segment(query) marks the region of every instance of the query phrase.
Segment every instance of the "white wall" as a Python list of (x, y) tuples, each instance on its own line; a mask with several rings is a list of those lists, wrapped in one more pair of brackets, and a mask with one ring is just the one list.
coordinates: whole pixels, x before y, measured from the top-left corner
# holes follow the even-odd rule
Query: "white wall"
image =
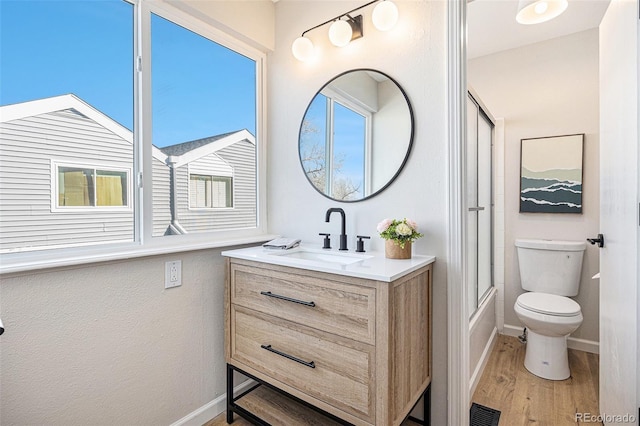
[(272, 0), (217, 0), (213, 1), (191, 0), (164, 0), (173, 6), (180, 9), (229, 34), (263, 51), (274, 50), (274, 5)]
[[(415, 253), (437, 255), (434, 277), (434, 333), (433, 424), (446, 424), (447, 339), (446, 308), (446, 216), (447, 175), (446, 98), (446, 2), (398, 1), (400, 19), (396, 28), (388, 33), (380, 33), (372, 27), (370, 20), (372, 6), (363, 10), (365, 22), (364, 36), (341, 50), (327, 43), (326, 27), (311, 31), (308, 35), (320, 51), (320, 57), (314, 63), (301, 63), (291, 55), (291, 43), (305, 30), (362, 4), (350, 1), (281, 1), (276, 4), (275, 52), (269, 57), (269, 135), (268, 182), (270, 231), (322, 246), (318, 232), (330, 232), (335, 243), (340, 232), (338, 216), (333, 216), (331, 223), (324, 223), (325, 211), (331, 207), (341, 207), (346, 211), (349, 249), (355, 249), (355, 235), (370, 235), (372, 239), (366, 241), (365, 250), (383, 250), (383, 242), (376, 234), (376, 224), (383, 219), (408, 217), (416, 220), (425, 236), (414, 245)], [(372, 199), (355, 203), (341, 203), (327, 199), (314, 190), (303, 174), (298, 155), (298, 131), (307, 105), (321, 86), (341, 72), (357, 68), (374, 68), (386, 73), (395, 79), (405, 90), (414, 109), (416, 126), (413, 150), (404, 170), (390, 187)]]
[[(563, 37), (470, 60), (468, 66), (469, 82), (495, 117), (504, 117), (505, 123), (504, 173), (505, 179), (504, 197), (505, 203), (505, 274), (504, 317), (505, 327), (521, 325), (513, 309), (516, 298), (522, 292), (514, 240), (520, 238), (561, 239), (583, 241), (588, 237), (597, 235), (599, 227), (599, 131), (598, 78), (598, 28)], [(585, 132), (583, 194), (583, 214), (519, 214), (520, 144), (521, 138), (572, 134)], [(598, 249), (588, 245), (585, 253), (580, 290), (576, 300), (581, 306), (584, 317), (583, 325), (571, 335), (575, 338), (598, 342), (599, 295), (599, 281), (590, 279), (598, 270)]]
[[(37, 424), (61, 425), (66, 424), (170, 424), (225, 393), (225, 369), (223, 345), (224, 265), (219, 249), (194, 252), (3, 276), (0, 288), (2, 318), (6, 329), (1, 339), (0, 381), (2, 385), (0, 403), (0, 423), (4, 425)], [(182, 260), (182, 287), (164, 290), (164, 262), (170, 260)]]

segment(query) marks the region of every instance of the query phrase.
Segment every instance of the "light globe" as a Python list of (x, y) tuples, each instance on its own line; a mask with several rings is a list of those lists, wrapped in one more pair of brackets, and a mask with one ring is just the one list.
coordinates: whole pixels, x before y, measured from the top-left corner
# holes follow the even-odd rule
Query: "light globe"
[(372, 15), (372, 20), (374, 25), (378, 30), (383, 31), (387, 31), (393, 28), (397, 22), (398, 18), (398, 10), (396, 5), (390, 0), (386, 0), (378, 4), (374, 9)]
[(292, 52), (294, 57), (300, 61), (304, 62), (312, 58), (314, 53), (314, 46), (311, 40), (305, 37), (299, 37), (292, 43)]
[(351, 26), (347, 21), (341, 20), (337, 20), (332, 23), (329, 29), (329, 38), (332, 44), (338, 47), (343, 47), (349, 44), (351, 40), (353, 34)]

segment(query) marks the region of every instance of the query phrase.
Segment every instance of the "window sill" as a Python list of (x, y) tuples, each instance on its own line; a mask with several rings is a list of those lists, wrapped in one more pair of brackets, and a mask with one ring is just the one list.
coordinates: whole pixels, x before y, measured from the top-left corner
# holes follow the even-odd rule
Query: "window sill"
[(15, 259), (7, 259), (7, 255), (2, 255), (0, 267), (0, 274), (18, 273), (53, 268), (82, 265), (103, 262), (182, 252), (216, 248), (225, 248), (234, 246), (266, 242), (279, 236), (272, 234), (256, 235), (212, 241), (166, 243), (142, 246), (143, 245), (131, 245), (107, 248), (103, 246), (98, 248), (83, 248), (81, 252), (76, 251), (63, 255), (50, 251), (42, 251), (22, 255)]

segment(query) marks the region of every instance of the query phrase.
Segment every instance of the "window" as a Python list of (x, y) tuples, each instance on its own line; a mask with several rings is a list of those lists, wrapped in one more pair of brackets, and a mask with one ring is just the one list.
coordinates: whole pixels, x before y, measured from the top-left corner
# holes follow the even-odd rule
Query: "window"
[(190, 208), (228, 208), (233, 207), (233, 198), (232, 177), (214, 176), (190, 175)]
[(117, 171), (59, 166), (57, 176), (58, 207), (128, 207), (128, 173), (124, 171)]
[(256, 61), (158, 15), (151, 14), (152, 121), (153, 145), (172, 158), (169, 174), (159, 161), (153, 168), (153, 183), (161, 182), (171, 176), (174, 184), (154, 187), (153, 236), (165, 238), (176, 234), (191, 234), (220, 230), (255, 229), (257, 225), (257, 150), (255, 137), (256, 121)]
[(331, 91), (326, 90), (327, 94), (320, 93), (313, 99), (306, 113), (301, 132), (301, 162), (306, 173), (311, 182), (320, 192), (332, 198), (346, 201), (361, 198), (367, 193), (365, 186), (367, 182), (366, 176), (369, 172), (365, 159), (369, 154), (371, 144), (370, 137), (371, 113), (351, 104)]
[[(257, 137), (262, 124), (258, 116), (265, 54), (167, 3), (148, 0), (108, 0), (94, 1), (60, 0), (53, 2), (3, 2), (0, 17), (0, 76), (0, 254), (56, 249), (56, 255), (77, 254), (77, 246), (95, 245), (97, 250), (131, 250), (132, 244), (150, 248), (213, 244), (220, 239), (247, 238), (265, 232), (264, 209), (258, 206), (258, 175), (261, 147)], [(167, 235), (185, 234), (167, 243)]]

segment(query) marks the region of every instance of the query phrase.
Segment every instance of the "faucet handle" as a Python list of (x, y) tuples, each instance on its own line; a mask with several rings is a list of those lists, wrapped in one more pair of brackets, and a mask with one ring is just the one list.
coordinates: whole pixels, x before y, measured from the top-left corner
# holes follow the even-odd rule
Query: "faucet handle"
[(363, 236), (357, 235), (357, 239), (358, 239), (357, 243), (357, 247), (356, 252), (364, 253), (365, 252), (364, 247), (364, 243), (363, 239), (370, 239), (370, 236)]
[(330, 234), (328, 233), (319, 233), (320, 236), (324, 236), (323, 245), (322, 249), (331, 249), (330, 242)]

